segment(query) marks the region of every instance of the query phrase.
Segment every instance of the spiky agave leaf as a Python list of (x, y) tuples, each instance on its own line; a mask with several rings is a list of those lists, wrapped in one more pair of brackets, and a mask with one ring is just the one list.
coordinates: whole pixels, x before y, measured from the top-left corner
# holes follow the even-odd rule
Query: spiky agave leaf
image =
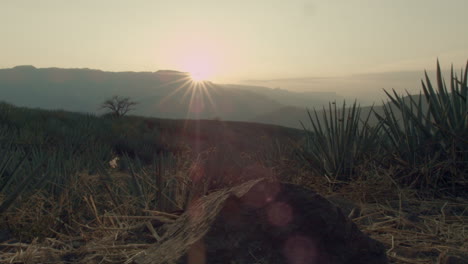
[[(388, 104), (384, 104), (384, 115), (375, 114), (383, 124), (385, 132), (392, 144), (391, 152), (395, 155), (397, 160), (404, 160), (411, 169), (419, 167), (428, 172), (440, 171), (441, 163), (453, 164), (462, 171), (466, 172), (468, 155), (466, 151), (468, 147), (467, 140), (468, 136), (467, 99), (468, 89), (466, 85), (468, 63), (461, 81), (454, 75), (453, 66), (451, 70), (450, 89), (448, 89), (442, 75), (439, 62), (437, 60), (436, 87), (432, 83), (425, 71), (425, 80), (421, 81), (423, 94), (416, 100), (407, 92), (409, 100), (407, 101), (393, 90), (393, 94), (385, 91), (390, 101)], [(411, 184), (426, 185), (433, 185), (437, 182), (451, 183), (461, 174), (453, 175), (447, 168), (446, 173), (437, 173), (438, 176), (431, 179), (427, 177), (421, 177), (410, 180)], [(398, 111), (392, 111), (394, 106)]]
[[(33, 182), (37, 175), (36, 173), (38, 172), (42, 165), (45, 160), (41, 160), (43, 161), (38, 162), (35, 166), (27, 175), (23, 176), (22, 180), (12, 188), (12, 191), (7, 194), (5, 198), (0, 204), (0, 214), (4, 213), (18, 198), (29, 186)], [(24, 158), (16, 167), (11, 177), (14, 177), (21, 168), (24, 164)], [(5, 187), (9, 185), (8, 184), (3, 186)]]
[(326, 176), (330, 179), (347, 181), (353, 177), (357, 166), (361, 165), (366, 160), (366, 156), (372, 153), (376, 146), (378, 146), (380, 125), (372, 128), (369, 123), (372, 110), (363, 119), (361, 113), (361, 108), (356, 101), (350, 108), (346, 108), (346, 102), (343, 102), (341, 110), (336, 106), (336, 102), (329, 103), (328, 109), (323, 108), (322, 113), (322, 119), (319, 118), (318, 112), (314, 109), (313, 116), (309, 110), (307, 111), (313, 131), (309, 131), (303, 126), (308, 138), (307, 145), (303, 149), (300, 155), (302, 159), (308, 162), (313, 170), (319, 174)]

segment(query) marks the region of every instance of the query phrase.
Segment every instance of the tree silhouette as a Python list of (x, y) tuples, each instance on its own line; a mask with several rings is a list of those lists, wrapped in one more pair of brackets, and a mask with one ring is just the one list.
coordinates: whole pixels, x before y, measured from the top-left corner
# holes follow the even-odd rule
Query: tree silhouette
[(136, 102), (131, 100), (130, 97), (120, 97), (116, 95), (111, 98), (106, 100), (101, 104), (100, 109), (105, 109), (109, 110), (108, 114), (110, 114), (116, 117), (121, 117), (128, 113), (129, 111), (134, 110), (134, 106), (138, 103)]

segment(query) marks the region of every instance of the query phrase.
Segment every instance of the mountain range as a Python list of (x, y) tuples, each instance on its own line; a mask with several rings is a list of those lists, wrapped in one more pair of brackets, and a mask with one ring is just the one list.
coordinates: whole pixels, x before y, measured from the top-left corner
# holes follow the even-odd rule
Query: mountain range
[(10, 69), (0, 69), (0, 100), (20, 106), (34, 107), (48, 109), (61, 109), (71, 111), (101, 114), (100, 104), (105, 100), (115, 95), (129, 97), (138, 103), (134, 110), (131, 114), (151, 117), (175, 119), (217, 119), (235, 121), (246, 121), (279, 125), (297, 128), (302, 128), (300, 122), (309, 123), (306, 108), (311, 109), (315, 108), (320, 109), (332, 101), (340, 102), (344, 99), (351, 103), (350, 96), (344, 97), (333, 92), (321, 91), (314, 92), (308, 91), (294, 91), (278, 88), (270, 88), (262, 86), (249, 84), (216, 84), (208, 81), (202, 82), (192, 82), (188, 73), (168, 70), (162, 70), (154, 72), (108, 72), (90, 69), (37, 68), (33, 66), (18, 66)]

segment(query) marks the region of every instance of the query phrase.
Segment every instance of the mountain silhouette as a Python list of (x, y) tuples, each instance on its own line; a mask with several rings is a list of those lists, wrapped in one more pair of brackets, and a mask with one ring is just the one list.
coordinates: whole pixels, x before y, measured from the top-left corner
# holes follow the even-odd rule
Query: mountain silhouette
[(21, 106), (36, 107), (47, 109), (62, 109), (70, 111), (98, 113), (100, 103), (114, 95), (127, 96), (138, 102), (136, 109), (130, 114), (164, 118), (210, 119), (214, 118), (237, 121), (249, 121), (256, 117), (277, 111), (288, 105), (321, 105), (327, 102), (332, 97), (340, 98), (331, 92), (325, 101), (322, 93), (297, 93), (283, 90), (245, 85), (216, 84), (211, 82), (193, 83), (188, 73), (169, 70), (162, 70), (155, 72), (107, 72), (99, 70), (87, 69), (37, 68), (27, 65), (6, 69), (0, 69), (0, 100)]

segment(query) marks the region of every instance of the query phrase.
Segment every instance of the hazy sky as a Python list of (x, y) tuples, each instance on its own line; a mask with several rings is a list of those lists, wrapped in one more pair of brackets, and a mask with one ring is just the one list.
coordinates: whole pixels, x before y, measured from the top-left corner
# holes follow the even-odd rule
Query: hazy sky
[(161, 69), (170, 69), (186, 71), (199, 71), (215, 81), (233, 81), (245, 79), (260, 79), (311, 76), (331, 76), (365, 72), (432, 69), (438, 56), (446, 66), (453, 62), (458, 69), (468, 58), (468, 35), (466, 29), (468, 0), (240, 0), (68, 0), (0, 0), (0, 69), (25, 64), (42, 67), (91, 68), (113, 71), (155, 71)]

